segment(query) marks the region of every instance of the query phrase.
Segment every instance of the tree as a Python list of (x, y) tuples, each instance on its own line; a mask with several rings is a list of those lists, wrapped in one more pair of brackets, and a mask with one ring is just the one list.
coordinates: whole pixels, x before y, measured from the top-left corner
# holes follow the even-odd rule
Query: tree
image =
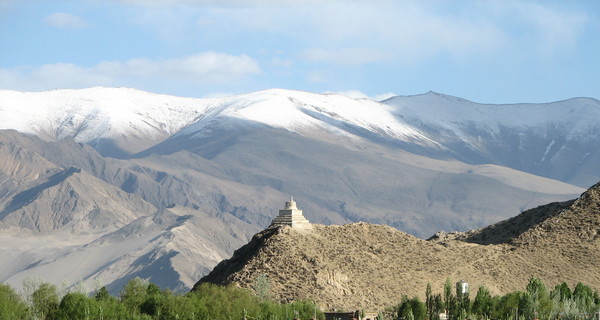
[(37, 277), (26, 277), (22, 282), (21, 296), (23, 300), (28, 306), (32, 306), (32, 295), (35, 290), (43, 283), (42, 279)]
[(397, 308), (397, 314), (399, 319), (410, 320), (425, 320), (427, 317), (427, 306), (416, 297), (409, 299), (405, 296), (402, 301)]
[(72, 292), (65, 295), (62, 299), (56, 314), (55, 319), (64, 320), (86, 320), (93, 319), (99, 310), (95, 304), (95, 300), (88, 298), (85, 294), (77, 292)]
[(492, 308), (492, 299), (491, 295), (489, 291), (485, 286), (481, 285), (479, 288), (472, 306), (472, 312), (477, 315), (481, 318), (488, 318), (491, 316)]
[(525, 294), (522, 292), (517, 291), (506, 294), (505, 296), (501, 297), (495, 310), (492, 314), (493, 319), (510, 319), (517, 320), (519, 315), (523, 311), (519, 309), (522, 298)]
[(552, 311), (552, 302), (544, 284), (540, 279), (536, 277), (531, 277), (526, 288), (527, 294), (523, 310), (526, 318), (535, 319), (547, 319)]
[(254, 290), (256, 294), (261, 301), (267, 300), (269, 296), (270, 286), (270, 281), (267, 275), (265, 274), (259, 274), (256, 279), (255, 282), (254, 286)]
[(46, 319), (50, 315), (54, 313), (58, 308), (60, 301), (60, 299), (57, 288), (55, 285), (47, 283), (42, 283), (32, 294), (31, 298), (32, 302), (33, 313), (35, 314), (38, 319)]
[(444, 305), (442, 297), (442, 295), (438, 293), (434, 296), (433, 303), (434, 307), (432, 308), (434, 309), (433, 316), (430, 320), (439, 320), (439, 317), (440, 313), (444, 311)]
[(570, 299), (572, 295), (572, 293), (568, 285), (564, 282), (556, 285), (554, 289), (551, 293), (551, 297), (553, 298), (557, 296), (560, 302)]
[(445, 311), (448, 315), (450, 313), (450, 309), (452, 296), (452, 285), (451, 281), (449, 277), (447, 277), (444, 286), (444, 303)]
[(103, 286), (95, 293), (94, 298), (98, 301), (107, 301), (113, 298), (110, 294), (105, 286)]
[(10, 286), (4, 284), (0, 284), (0, 320), (14, 320), (29, 319), (29, 311), (27, 306), (24, 301), (20, 298)]
[(160, 316), (164, 303), (164, 297), (159, 287), (155, 284), (149, 283), (146, 289), (146, 296), (144, 301), (140, 306), (140, 311), (145, 314), (153, 316)]
[(584, 285), (580, 282), (579, 282), (573, 291), (573, 295), (572, 296), (580, 310), (586, 313), (593, 312), (595, 308), (594, 293), (592, 289), (588, 286)]
[(130, 312), (132, 316), (139, 313), (142, 303), (146, 300), (148, 284), (148, 281), (142, 279), (138, 277), (132, 279), (125, 285), (120, 294), (121, 302), (124, 303), (127, 308)]
[(427, 319), (433, 319), (434, 307), (434, 299), (432, 293), (431, 283), (428, 282), (426, 287), (426, 291), (425, 296), (426, 294), (426, 300), (425, 302), (427, 310)]

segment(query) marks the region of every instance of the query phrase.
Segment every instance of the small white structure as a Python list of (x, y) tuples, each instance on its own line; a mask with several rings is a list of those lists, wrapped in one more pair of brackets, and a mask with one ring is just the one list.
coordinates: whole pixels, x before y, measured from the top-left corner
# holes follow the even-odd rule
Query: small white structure
[(279, 215), (272, 220), (270, 227), (286, 226), (290, 226), (294, 228), (307, 229), (312, 229), (312, 226), (308, 220), (302, 215), (302, 210), (298, 209), (296, 203), (292, 196), (290, 201), (286, 201), (284, 209), (279, 210)]
[(457, 291), (464, 295), (469, 293), (469, 287), (468, 283), (464, 280), (460, 280), (462, 281), (456, 283)]

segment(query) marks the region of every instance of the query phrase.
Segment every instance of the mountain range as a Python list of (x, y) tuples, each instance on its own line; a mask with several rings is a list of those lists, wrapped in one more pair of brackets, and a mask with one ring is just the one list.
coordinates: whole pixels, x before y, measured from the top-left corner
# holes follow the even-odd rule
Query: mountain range
[(0, 280), (18, 286), (26, 276), (42, 276), (49, 282), (65, 281), (67, 286), (81, 280), (90, 287), (104, 282), (114, 293), (130, 277), (143, 276), (162, 286), (183, 291), (268, 224), (291, 194), (295, 196), (310, 221), (325, 224), (341, 224), (359, 221), (386, 224), (424, 239), (439, 231), (462, 231), (486, 226), (541, 204), (572, 199), (599, 180), (600, 102), (590, 98), (578, 98), (554, 103), (510, 105), (484, 105), (436, 93), (374, 101), (335, 94), (322, 94), (276, 89), (217, 99), (198, 99), (173, 97), (124, 88), (94, 88), (40, 92), (0, 91), (0, 249), (7, 258), (1, 263)]

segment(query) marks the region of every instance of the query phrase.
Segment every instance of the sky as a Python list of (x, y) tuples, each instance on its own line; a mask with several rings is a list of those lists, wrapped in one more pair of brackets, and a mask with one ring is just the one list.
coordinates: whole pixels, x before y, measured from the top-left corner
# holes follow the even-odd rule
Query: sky
[(153, 92), (190, 97), (216, 97), (274, 88), (279, 88), (318, 92), (336, 92), (358, 97), (381, 99), (394, 95), (412, 95), (433, 91), (484, 103), (548, 102), (583, 96), (600, 99), (600, 1), (586, 1), (436, 0), (403, 1), (369, 0), (99, 0), (0, 0), (0, 89), (31, 91), (100, 86), (113, 87), (129, 87)]

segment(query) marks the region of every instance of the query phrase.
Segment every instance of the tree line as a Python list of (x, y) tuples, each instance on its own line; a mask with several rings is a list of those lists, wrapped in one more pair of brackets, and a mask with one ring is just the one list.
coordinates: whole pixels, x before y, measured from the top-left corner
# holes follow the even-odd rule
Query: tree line
[(431, 288), (431, 283), (427, 285), (425, 292), (425, 301), (421, 301), (418, 297), (410, 298), (405, 296), (397, 306), (388, 309), (388, 313), (399, 320), (444, 320), (440, 318), (451, 320), (486, 320), (490, 319), (505, 320), (600, 320), (600, 297), (597, 291), (581, 283), (577, 284), (572, 290), (566, 283), (556, 285), (553, 290), (548, 290), (543, 281), (535, 277), (531, 277), (524, 291), (515, 291), (502, 296), (492, 296), (487, 287), (483, 285), (479, 287), (473, 299), (471, 299), (469, 292), (463, 292), (462, 286), (456, 285), (454, 291), (452, 281), (448, 277), (443, 288), (443, 292), (434, 294)]
[(131, 279), (117, 296), (112, 296), (104, 286), (90, 295), (81, 290), (73, 290), (62, 296), (55, 285), (41, 282), (33, 286), (28, 285), (23, 294), (18, 294), (10, 285), (0, 284), (0, 320), (152, 320), (173, 319), (184, 320), (188, 319), (215, 320), (269, 320), (310, 319), (316, 317), (320, 320), (325, 318), (313, 301), (300, 301), (283, 304), (272, 301), (266, 294), (268, 282), (263, 276), (259, 278), (255, 291), (238, 288), (234, 286), (221, 286), (210, 284), (201, 284), (197, 289), (186, 294), (174, 294), (168, 290), (162, 290), (156, 285), (139, 278)]
[[(104, 286), (88, 296), (83, 288), (76, 288), (63, 295), (54, 284), (39, 282), (24, 283), (24, 291), (19, 295), (10, 285), (0, 284), (0, 320), (117, 320), (191, 319), (212, 320), (257, 320), (324, 319), (324, 315), (313, 301), (299, 301), (282, 304), (269, 299), (270, 280), (264, 275), (258, 275), (252, 291), (232, 286), (220, 286), (206, 283), (186, 294), (174, 294), (168, 290), (162, 290), (156, 285), (139, 278), (131, 279), (117, 296), (112, 296)], [(484, 285), (479, 287), (472, 300), (469, 291), (464, 292), (461, 286), (454, 286), (448, 277), (441, 293), (433, 293), (431, 283), (426, 286), (424, 302), (417, 297), (409, 298), (405, 296), (400, 303), (381, 312), (377, 319), (406, 320), (565, 320), (600, 320), (600, 294), (580, 282), (572, 289), (565, 283), (559, 284), (549, 291), (539, 278), (532, 277), (523, 291), (515, 291), (502, 296), (493, 296)]]

